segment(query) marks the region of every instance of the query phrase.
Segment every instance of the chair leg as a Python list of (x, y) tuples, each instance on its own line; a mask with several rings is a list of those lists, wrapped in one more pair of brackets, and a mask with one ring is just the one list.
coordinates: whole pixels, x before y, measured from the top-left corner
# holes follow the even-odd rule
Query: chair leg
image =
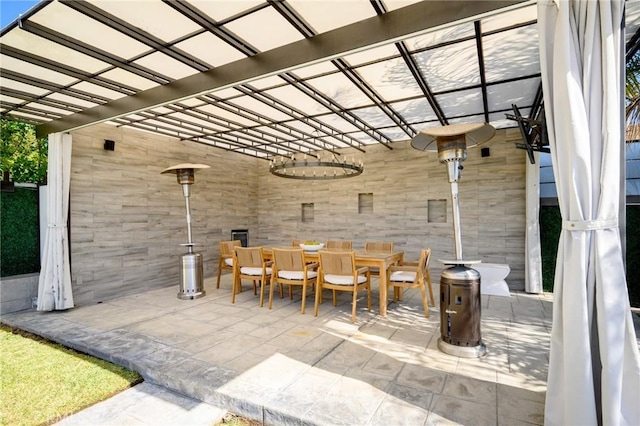
[(217, 275), (217, 283), (216, 288), (219, 289), (220, 287), (221, 274), (223, 262), (223, 261), (222, 257), (219, 262), (218, 270)]
[(321, 284), (318, 283), (316, 286), (315, 298), (314, 307), (314, 316), (318, 317), (318, 309), (319, 303), (322, 298), (322, 288)]
[(262, 307), (263, 307), (264, 295), (264, 288), (266, 284), (266, 278), (265, 280), (264, 276), (262, 280), (260, 280), (260, 297), (259, 306)]
[(272, 304), (274, 289), (274, 285), (277, 281), (277, 279), (273, 280), (275, 279), (272, 278), (269, 290), (269, 299), (268, 308), (271, 309), (272, 309)]
[(430, 305), (435, 307), (435, 302), (430, 274), (429, 270), (427, 269), (426, 277), (426, 281), (428, 285), (429, 290), (430, 300), (431, 301)]
[(239, 277), (236, 276), (234, 272), (234, 274), (232, 282), (232, 304), (236, 303), (235, 302), (235, 299), (238, 288), (237, 289), (238, 285)]
[(351, 319), (352, 323), (355, 323), (356, 316), (357, 298), (357, 283), (354, 287), (353, 291), (352, 306), (352, 315)]
[(305, 281), (302, 286), (302, 295), (301, 310), (301, 314), (304, 314), (305, 312), (306, 296), (307, 284)]
[(425, 289), (424, 282), (420, 287), (422, 298), (423, 305), (425, 313), (425, 317), (429, 318), (428, 317), (430, 316), (429, 309), (427, 301), (426, 291)]
[(392, 300), (393, 302), (397, 302), (398, 300), (398, 287), (394, 285), (391, 283), (389, 283), (387, 294), (391, 294), (391, 292), (389, 290), (390, 287), (393, 287), (393, 293)]
[(371, 286), (370, 281), (367, 285), (367, 293), (368, 307), (368, 311), (371, 311)]
[(333, 302), (333, 306), (337, 306), (337, 297), (336, 290), (332, 290)]
[(256, 280), (253, 280), (254, 296), (257, 295), (257, 289)]

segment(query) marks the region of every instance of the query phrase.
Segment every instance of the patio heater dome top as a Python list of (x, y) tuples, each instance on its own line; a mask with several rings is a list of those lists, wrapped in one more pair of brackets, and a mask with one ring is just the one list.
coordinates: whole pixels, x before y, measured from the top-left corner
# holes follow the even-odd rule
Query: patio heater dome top
[(178, 173), (178, 170), (191, 169), (201, 169), (210, 168), (210, 166), (202, 164), (184, 163), (169, 167), (165, 169), (161, 172), (161, 174), (170, 173)]
[(491, 139), (495, 134), (495, 128), (487, 123), (462, 123), (450, 125), (427, 128), (419, 131), (417, 135), (412, 138), (411, 142), (411, 146), (415, 149), (422, 151), (437, 151), (438, 149), (436, 141), (446, 139), (454, 138), (457, 136), (464, 136), (467, 148), (474, 147)]
[(193, 184), (195, 180), (195, 169), (203, 169), (210, 168), (210, 166), (202, 164), (183, 163), (173, 166), (169, 167), (163, 170), (161, 174), (171, 173), (175, 173), (179, 184), (183, 185), (184, 196), (187, 197), (189, 196), (189, 188), (187, 185)]

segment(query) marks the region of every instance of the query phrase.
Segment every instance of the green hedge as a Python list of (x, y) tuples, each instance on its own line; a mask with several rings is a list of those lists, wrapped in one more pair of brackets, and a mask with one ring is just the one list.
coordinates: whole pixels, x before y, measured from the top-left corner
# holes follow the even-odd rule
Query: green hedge
[(40, 268), (39, 244), (38, 203), (38, 189), (16, 187), (14, 192), (0, 192), (0, 219), (1, 241), (0, 276), (4, 277), (37, 272)]
[(627, 206), (626, 217), (626, 274), (631, 306), (636, 307), (640, 307), (640, 232), (637, 231), (640, 229), (640, 205), (634, 205), (632, 206)]
[[(542, 206), (540, 212), (540, 229), (541, 239), (543, 286), (545, 291), (553, 291), (553, 285), (558, 243), (561, 227), (561, 218), (558, 206)], [(626, 240), (626, 273), (630, 304), (634, 307), (640, 307), (640, 233), (636, 231), (640, 228), (640, 205), (628, 205), (626, 213), (626, 225), (627, 229)]]
[(541, 206), (540, 211), (540, 235), (541, 243), (542, 265), (543, 287), (544, 291), (552, 292), (553, 288), (556, 262), (558, 244), (562, 221), (559, 208), (558, 206)]

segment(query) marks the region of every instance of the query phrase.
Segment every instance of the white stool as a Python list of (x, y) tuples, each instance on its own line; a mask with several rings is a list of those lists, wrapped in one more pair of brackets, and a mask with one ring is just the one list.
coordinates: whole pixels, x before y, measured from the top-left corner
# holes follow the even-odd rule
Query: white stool
[(506, 264), (480, 263), (472, 265), (472, 268), (478, 271), (481, 277), (481, 294), (486, 295), (504, 296), (509, 297), (510, 295), (509, 288), (505, 280), (510, 272), (510, 267)]

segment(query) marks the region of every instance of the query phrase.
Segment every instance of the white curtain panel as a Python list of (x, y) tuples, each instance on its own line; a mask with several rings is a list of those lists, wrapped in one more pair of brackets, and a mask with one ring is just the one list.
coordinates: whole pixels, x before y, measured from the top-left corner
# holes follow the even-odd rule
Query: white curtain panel
[(630, 309), (624, 270), (618, 223), (620, 183), (620, 164), (624, 146), (622, 135), (622, 51), (623, 1), (538, 0), (538, 21), (542, 80), (552, 159), (563, 223), (559, 242), (554, 289), (553, 319), (545, 412), (545, 423), (549, 425), (640, 425), (640, 359)]
[(540, 207), (540, 174), (539, 153), (534, 152), (535, 163), (531, 165), (527, 155), (526, 178), (526, 225), (525, 242), (527, 250), (525, 260), (525, 291), (529, 293), (543, 293), (542, 270), (539, 217)]
[(45, 238), (44, 251), (39, 278), (37, 311), (65, 310), (74, 307), (71, 282), (70, 263), (67, 226), (72, 142), (72, 137), (68, 134), (55, 133), (48, 136), (48, 189), (47, 204), (48, 226)]

